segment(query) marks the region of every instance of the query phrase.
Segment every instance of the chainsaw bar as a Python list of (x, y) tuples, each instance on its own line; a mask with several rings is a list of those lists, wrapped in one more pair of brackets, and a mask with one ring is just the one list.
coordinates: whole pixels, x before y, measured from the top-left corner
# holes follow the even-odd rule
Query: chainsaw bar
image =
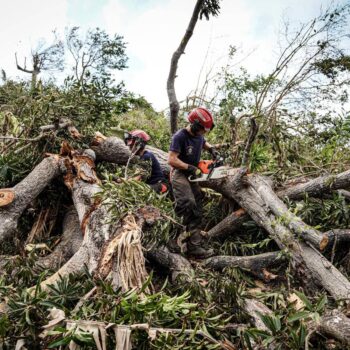
[(195, 177), (191, 176), (188, 178), (190, 182), (197, 182), (208, 181), (214, 179), (218, 179), (222, 178), (236, 174), (237, 170), (238, 169), (227, 166), (222, 166), (215, 168), (208, 174), (204, 174), (202, 173), (200, 177), (194, 178)]

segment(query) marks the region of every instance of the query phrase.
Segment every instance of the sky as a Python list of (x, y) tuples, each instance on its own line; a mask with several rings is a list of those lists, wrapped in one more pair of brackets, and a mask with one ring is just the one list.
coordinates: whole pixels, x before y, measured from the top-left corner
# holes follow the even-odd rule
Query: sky
[[(106, 30), (110, 34), (121, 34), (127, 43), (128, 69), (116, 72), (115, 77), (117, 81), (124, 80), (127, 89), (146, 98), (158, 110), (164, 110), (168, 105), (166, 83), (169, 71), (171, 57), (182, 39), (191, 16), (196, 0), (0, 0), (0, 46), (2, 50), (0, 57), (0, 69), (4, 69), (8, 77), (28, 78), (26, 74), (16, 70), (15, 53), (23, 66), (25, 56), (29, 59), (31, 49), (36, 47), (39, 40), (45, 39), (49, 42), (52, 38), (52, 29), (62, 34), (65, 27), (79, 26), (83, 29), (99, 27)], [(203, 80), (209, 71), (215, 71), (226, 64), (230, 45), (238, 47), (242, 63), (251, 73), (256, 74), (268, 72), (274, 64), (278, 55), (278, 37), (283, 18), (296, 24), (309, 20), (319, 14), (321, 6), (326, 7), (332, 0), (222, 0), (219, 17), (198, 21), (193, 35), (188, 44), (184, 55), (180, 57), (175, 86), (177, 95), (179, 101), (185, 99)]]

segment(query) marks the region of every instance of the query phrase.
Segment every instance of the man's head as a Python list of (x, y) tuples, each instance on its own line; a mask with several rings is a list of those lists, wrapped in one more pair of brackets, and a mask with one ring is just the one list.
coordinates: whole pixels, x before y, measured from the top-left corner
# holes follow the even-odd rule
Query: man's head
[(124, 134), (124, 141), (131, 151), (132, 152), (137, 154), (138, 153), (144, 149), (147, 143), (150, 139), (150, 137), (145, 131), (137, 129), (130, 132), (131, 133), (127, 132)]
[(200, 107), (194, 109), (189, 113), (188, 118), (188, 119), (191, 124), (191, 132), (196, 135), (202, 135), (209, 131), (213, 129), (214, 125), (213, 118), (211, 112), (204, 108)]

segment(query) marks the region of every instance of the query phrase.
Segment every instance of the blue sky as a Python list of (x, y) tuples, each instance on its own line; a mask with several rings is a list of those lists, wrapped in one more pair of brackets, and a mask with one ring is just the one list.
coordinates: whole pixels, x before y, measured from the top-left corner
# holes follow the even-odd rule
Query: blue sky
[[(172, 53), (178, 46), (191, 15), (196, 0), (12, 0), (0, 0), (1, 9), (0, 20), (0, 44), (2, 48), (0, 59), (0, 66), (11, 77), (19, 76), (25, 78), (26, 74), (16, 71), (14, 56), (16, 51), (19, 58), (27, 56), (40, 38), (50, 38), (53, 28), (62, 34), (65, 27), (76, 25), (85, 28), (101, 27), (111, 34), (117, 33), (124, 36), (126, 42), (129, 68), (125, 71), (116, 73), (116, 80), (124, 79), (128, 89), (144, 96), (159, 110), (167, 108), (166, 82)], [(242, 62), (251, 73), (261, 73), (269, 71), (276, 61), (278, 32), (283, 18), (289, 18), (293, 24), (310, 19), (318, 14), (321, 6), (327, 6), (331, 0), (222, 0), (222, 10), (219, 16), (208, 21), (199, 21), (185, 53), (180, 59), (176, 87), (179, 101), (185, 98), (210, 69), (216, 70), (227, 61), (228, 45), (234, 45), (240, 48), (241, 55), (251, 54)]]

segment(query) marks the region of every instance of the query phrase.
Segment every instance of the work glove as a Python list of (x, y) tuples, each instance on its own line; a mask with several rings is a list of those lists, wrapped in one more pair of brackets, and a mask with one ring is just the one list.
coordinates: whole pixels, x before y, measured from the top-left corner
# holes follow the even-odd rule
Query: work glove
[(216, 147), (210, 147), (208, 151), (211, 155), (213, 160), (214, 160), (220, 157), (220, 156), (219, 152), (214, 148)]
[(201, 170), (195, 166), (191, 165), (188, 165), (188, 169), (187, 170), (188, 174), (195, 178), (200, 176), (201, 174)]

